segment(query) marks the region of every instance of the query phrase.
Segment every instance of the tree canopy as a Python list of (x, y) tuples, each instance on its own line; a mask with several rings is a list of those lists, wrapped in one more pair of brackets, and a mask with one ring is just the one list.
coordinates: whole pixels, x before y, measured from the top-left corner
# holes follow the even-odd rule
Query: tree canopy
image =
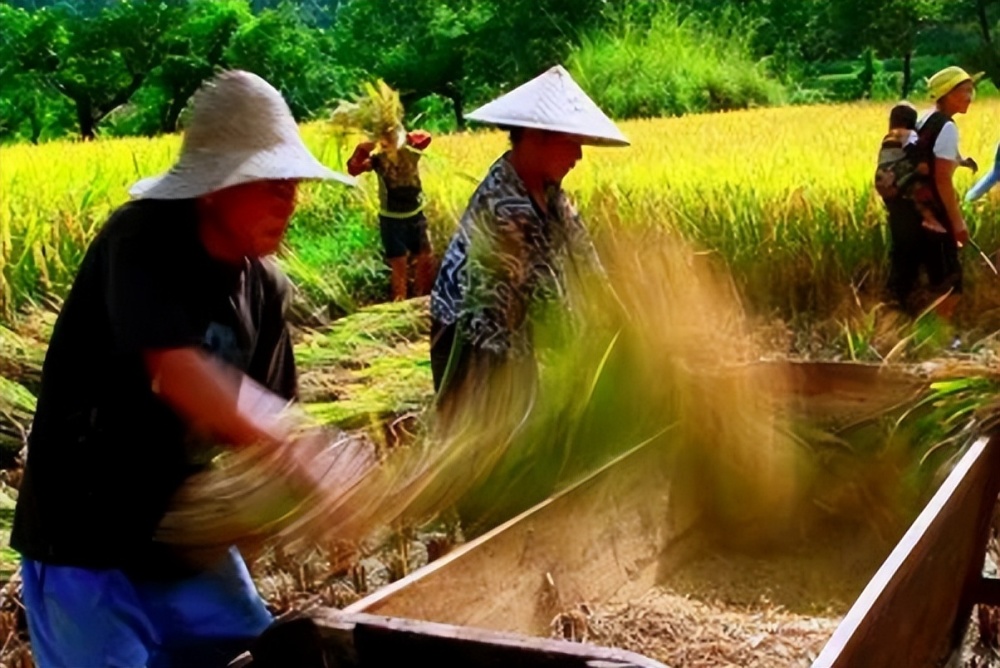
[[(73, 134), (88, 140), (99, 134), (151, 134), (175, 131), (194, 90), (217, 69), (237, 67), (256, 72), (280, 89), (299, 120), (321, 117), (363, 82), (381, 78), (400, 91), (406, 107), (436, 98), (437, 122), (462, 127), (465, 110), (557, 63), (573, 61), (601, 70), (623, 60), (613, 46), (651, 42), (639, 33), (664, 29), (664, 17), (706, 34), (705, 44), (717, 44), (715, 37), (738, 39), (741, 56), (755, 72), (737, 75), (746, 81), (768, 78), (795, 91), (791, 101), (816, 96), (841, 99), (880, 93), (907, 96), (929, 69), (952, 62), (986, 71), (994, 83), (1000, 82), (1000, 0), (562, 0), (94, 0), (12, 0), (0, 4), (0, 139), (36, 141)], [(733, 56), (717, 49), (721, 75), (687, 78), (709, 88), (700, 95), (724, 106), (759, 102), (715, 89), (737, 90), (747, 86), (719, 82), (735, 72), (724, 60)], [(659, 104), (631, 100), (618, 108), (644, 113), (683, 113)], [(674, 68), (683, 75), (683, 61)]]

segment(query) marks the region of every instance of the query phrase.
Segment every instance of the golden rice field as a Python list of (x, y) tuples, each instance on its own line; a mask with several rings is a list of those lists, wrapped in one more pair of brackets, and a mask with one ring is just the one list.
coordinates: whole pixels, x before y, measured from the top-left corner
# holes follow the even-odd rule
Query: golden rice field
[[(870, 186), (878, 144), (885, 129), (888, 104), (851, 105), (762, 109), (719, 114), (622, 122), (621, 127), (634, 144), (624, 149), (590, 148), (565, 184), (579, 204), (588, 225), (599, 235), (623, 225), (652, 225), (673, 227), (702, 250), (716, 253), (732, 268), (736, 281), (756, 305), (788, 313), (824, 313), (836, 308), (854, 287), (873, 295), (883, 279), (886, 235), (882, 205)], [(181, 139), (170, 136), (0, 148), (0, 314), (6, 318), (26, 300), (64, 294), (86, 245), (111, 210), (127, 198), (127, 187), (137, 179), (165, 170), (177, 156)], [(475, 184), (505, 147), (506, 137), (498, 132), (479, 131), (438, 137), (427, 154), (423, 171), (435, 246), (442, 248)], [(297, 217), (298, 225), (335, 236), (343, 231), (345, 215), (374, 229), (375, 179), (369, 175), (353, 193), (337, 185), (306, 189)], [(1000, 99), (977, 101), (967, 116), (959, 117), (962, 150), (988, 168), (996, 149)], [(1000, 248), (1000, 190), (966, 210), (972, 234), (988, 253)], [(1000, 284), (985, 273), (985, 265), (969, 253), (964, 261), (970, 275), (966, 311), (1000, 308)], [(325, 163), (341, 168), (351, 147), (331, 136), (321, 123), (303, 127), (307, 143)], [(957, 182), (961, 193), (975, 181), (970, 171), (962, 169)], [(319, 266), (311, 275), (338, 274), (339, 266)], [(377, 241), (370, 247), (370, 260), (378, 261)]]

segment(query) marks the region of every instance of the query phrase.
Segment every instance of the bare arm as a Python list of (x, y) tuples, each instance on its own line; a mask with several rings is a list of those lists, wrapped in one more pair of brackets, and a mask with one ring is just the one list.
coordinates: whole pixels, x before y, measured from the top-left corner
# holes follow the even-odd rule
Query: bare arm
[(946, 211), (948, 219), (951, 221), (953, 234), (958, 242), (963, 245), (968, 242), (969, 234), (959, 204), (958, 196), (953, 183), (953, 175), (959, 164), (954, 161), (938, 158), (935, 164), (935, 185)]
[(154, 392), (192, 426), (217, 438), (224, 444), (239, 447), (257, 444), (278, 445), (282, 440), (280, 435), (269, 433), (253, 422), (251, 418), (238, 411), (239, 376), (229, 377), (205, 354), (194, 348), (178, 348), (165, 350), (148, 351), (142, 356), (153, 383)]

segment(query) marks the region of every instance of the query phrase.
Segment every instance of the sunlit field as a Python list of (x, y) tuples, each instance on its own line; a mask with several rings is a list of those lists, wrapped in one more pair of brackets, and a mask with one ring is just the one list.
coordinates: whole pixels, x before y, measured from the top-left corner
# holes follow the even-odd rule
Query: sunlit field
[[(821, 317), (837, 308), (855, 291), (875, 295), (884, 279), (887, 236), (883, 208), (871, 185), (878, 144), (885, 130), (888, 104), (777, 108), (621, 123), (633, 146), (622, 149), (590, 147), (565, 184), (577, 201), (587, 224), (597, 237), (625, 226), (669, 226), (703, 250), (723, 259), (752, 305), (788, 314), (807, 313)], [(134, 180), (166, 170), (176, 157), (181, 139), (172, 136), (152, 139), (122, 139), (84, 143), (62, 142), (38, 146), (23, 145), (0, 149), (0, 311), (6, 320), (24, 303), (64, 295), (87, 244), (113, 208), (127, 199), (127, 188)], [(347, 310), (378, 298), (383, 279), (375, 218), (376, 179), (369, 175), (355, 192), (338, 185), (306, 187), (290, 236), (286, 265), (297, 282), (312, 295), (327, 295)], [(423, 173), (435, 246), (442, 249), (476, 183), (505, 148), (506, 136), (479, 128), (473, 132), (437, 137), (425, 157)], [(976, 102), (968, 115), (958, 118), (962, 150), (988, 169), (995, 151), (1000, 99)], [(1000, 306), (1000, 284), (972, 251), (964, 255), (969, 277), (964, 317)], [(974, 237), (988, 254), (1000, 249), (1000, 192), (994, 191), (966, 213)], [(329, 165), (340, 169), (353, 147), (350, 140), (335, 137), (319, 122), (303, 128), (308, 145)], [(957, 181), (961, 193), (975, 181), (971, 170), (961, 169)]]

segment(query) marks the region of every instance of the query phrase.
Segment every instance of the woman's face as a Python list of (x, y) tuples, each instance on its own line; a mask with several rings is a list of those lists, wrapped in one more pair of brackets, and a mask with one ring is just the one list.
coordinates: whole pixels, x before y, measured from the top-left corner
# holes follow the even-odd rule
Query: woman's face
[(953, 89), (947, 94), (940, 99), (940, 106), (943, 112), (950, 115), (967, 113), (974, 96), (974, 84), (970, 81), (966, 81)]
[(551, 132), (542, 132), (540, 138), (541, 147), (540, 154), (540, 166), (548, 183), (561, 183), (565, 177), (582, 158), (582, 148), (579, 142), (566, 134)]

